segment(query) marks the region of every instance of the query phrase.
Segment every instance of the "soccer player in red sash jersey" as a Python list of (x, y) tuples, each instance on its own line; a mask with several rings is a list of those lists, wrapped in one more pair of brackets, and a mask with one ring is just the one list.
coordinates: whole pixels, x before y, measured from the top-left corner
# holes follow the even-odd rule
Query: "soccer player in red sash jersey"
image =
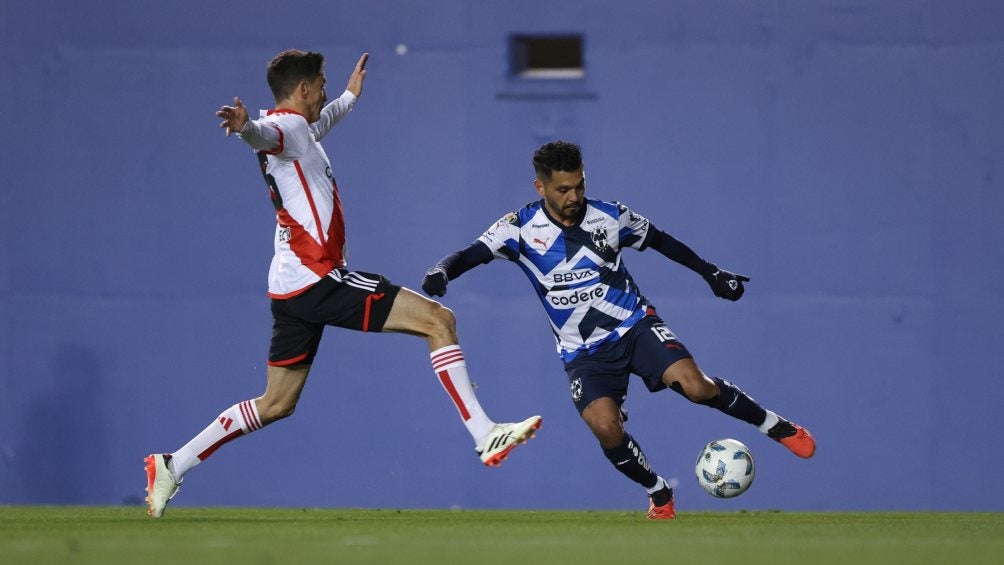
[(150, 454), (146, 459), (148, 515), (160, 518), (186, 473), (226, 443), (292, 414), (311, 368), (325, 325), (366, 332), (399, 332), (423, 337), (429, 342), (432, 368), (461, 415), (484, 465), (499, 465), (514, 447), (528, 439), (540, 427), (541, 418), (535, 415), (519, 423), (494, 423), (485, 413), (474, 394), (458, 339), (452, 311), (377, 274), (347, 270), (345, 228), (338, 187), (320, 140), (352, 109), (361, 94), (368, 54), (363, 53), (351, 74), (344, 92), (329, 104), (325, 89), (324, 57), (320, 53), (289, 50), (278, 54), (268, 65), (267, 80), (277, 105), (252, 121), (239, 98), (216, 113), (228, 135), (235, 133), (256, 151), (276, 216), (274, 255), (268, 277), (273, 322), (264, 395), (232, 405), (185, 445), (170, 454)]

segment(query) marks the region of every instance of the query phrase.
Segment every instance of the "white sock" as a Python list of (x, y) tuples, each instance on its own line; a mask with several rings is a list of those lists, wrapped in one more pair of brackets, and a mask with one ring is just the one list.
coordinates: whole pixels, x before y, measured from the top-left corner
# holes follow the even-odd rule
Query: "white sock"
[(770, 429), (780, 421), (780, 419), (777, 414), (769, 410), (765, 410), (766, 416), (764, 422), (758, 428), (762, 433), (767, 434)]
[(450, 345), (431, 352), (430, 356), (433, 368), (446, 392), (454, 403), (468, 431), (478, 446), (488, 434), (495, 423), (487, 417), (477, 399), (472, 385), (469, 378), (463, 354), (459, 345)]
[(657, 476), (657, 481), (653, 487), (645, 489), (649, 495), (653, 494), (666, 487), (668, 485), (661, 476)]
[(223, 412), (214, 421), (195, 437), (178, 450), (173, 453), (170, 463), (175, 480), (179, 482), (188, 471), (210, 456), (222, 445), (242, 435), (250, 433), (262, 428), (255, 400), (247, 400), (234, 405)]

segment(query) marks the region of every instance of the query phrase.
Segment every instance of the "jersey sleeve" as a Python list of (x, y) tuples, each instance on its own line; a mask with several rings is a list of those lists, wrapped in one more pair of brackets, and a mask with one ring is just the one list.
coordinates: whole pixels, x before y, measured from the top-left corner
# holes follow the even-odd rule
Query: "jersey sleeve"
[(635, 212), (625, 205), (618, 202), (617, 206), (619, 214), (619, 239), (621, 248), (631, 247), (637, 250), (643, 250), (650, 227), (650, 223), (648, 219)]
[(315, 140), (319, 141), (346, 115), (350, 112), (358, 98), (350, 91), (346, 89), (339, 98), (333, 100), (323, 107), (319, 119), (309, 126)]
[(250, 120), (240, 132), (240, 137), (253, 148), (259, 151), (285, 159), (298, 159), (304, 155), (312, 134), (302, 117), (296, 114), (271, 114), (254, 121)]
[(519, 215), (515, 212), (511, 212), (501, 218), (480, 236), (478, 240), (486, 245), (492, 252), (494, 257), (506, 259), (512, 261), (518, 260), (519, 254), (519, 242), (520, 226)]
[(283, 146), (284, 138), (283, 133), (279, 128), (263, 119), (257, 120), (248, 120), (237, 136), (255, 150), (273, 154)]

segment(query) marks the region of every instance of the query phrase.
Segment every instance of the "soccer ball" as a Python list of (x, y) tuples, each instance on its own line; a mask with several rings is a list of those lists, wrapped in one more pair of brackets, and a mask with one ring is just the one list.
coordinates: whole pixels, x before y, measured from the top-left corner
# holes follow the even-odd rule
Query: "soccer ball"
[(708, 443), (700, 453), (695, 466), (695, 471), (699, 484), (711, 495), (720, 498), (732, 498), (745, 492), (751, 485), (755, 475), (755, 466), (753, 458), (748, 448), (742, 443), (733, 439), (720, 439)]

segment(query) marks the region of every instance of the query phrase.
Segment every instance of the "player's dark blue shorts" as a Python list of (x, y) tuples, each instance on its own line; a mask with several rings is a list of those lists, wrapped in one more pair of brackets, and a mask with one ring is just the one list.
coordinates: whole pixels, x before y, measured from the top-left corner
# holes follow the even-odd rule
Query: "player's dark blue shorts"
[(637, 374), (643, 379), (649, 391), (654, 392), (667, 388), (661, 377), (668, 367), (677, 361), (693, 357), (657, 315), (646, 316), (618, 340), (602, 345), (590, 354), (582, 354), (565, 365), (570, 384), (571, 397), (580, 414), (593, 400), (603, 397), (612, 397), (620, 407), (626, 398), (630, 373)]
[(287, 299), (272, 299), (271, 304), (273, 319), (273, 331), (269, 352), (268, 364), (274, 366), (285, 366), (301, 363), (311, 363), (317, 352), (324, 327), (328, 325), (365, 332), (381, 332), (397, 295), (401, 288), (379, 274), (337, 269), (304, 292)]

